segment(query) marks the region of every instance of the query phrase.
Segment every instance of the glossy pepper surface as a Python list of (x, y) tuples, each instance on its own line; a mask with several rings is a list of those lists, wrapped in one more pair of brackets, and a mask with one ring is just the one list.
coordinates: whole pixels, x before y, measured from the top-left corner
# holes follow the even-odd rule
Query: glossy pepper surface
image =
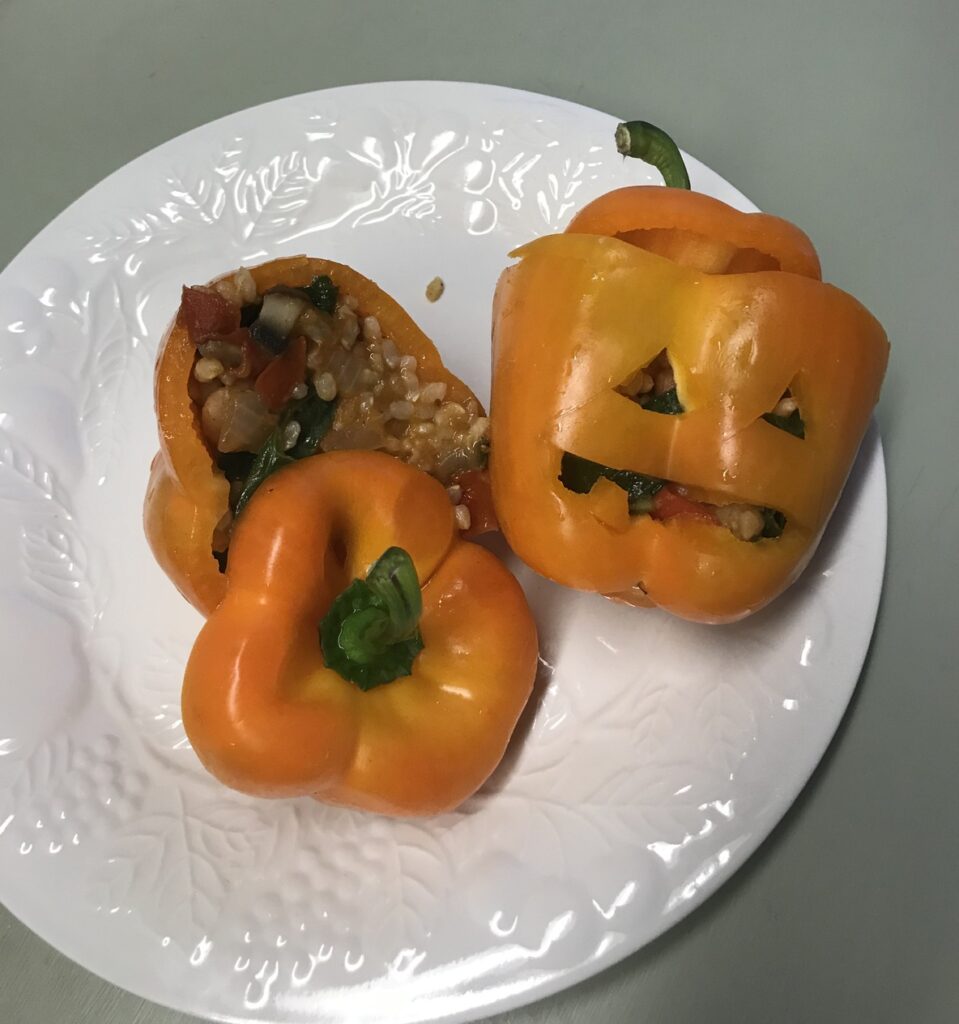
[[(155, 371), (155, 402), (161, 447), (153, 462), (143, 511), (146, 536), (157, 561), (185, 597), (205, 615), (221, 601), (226, 584), (212, 549), (213, 534), (228, 509), (230, 484), (216, 463), (199, 425), (199, 412), (187, 391), (197, 349), (184, 324), (181, 310), (161, 343)], [(349, 267), (331, 261), (296, 256), (249, 268), (260, 294), (275, 286), (305, 287), (314, 277), (327, 275), (342, 292), (355, 296), (364, 315), (375, 316), (402, 352), (413, 355), (429, 380), (446, 383), (448, 399), (460, 403), (475, 397), (465, 384), (446, 369), (436, 348), (399, 304), (370, 280)], [(291, 344), (288, 357), (290, 361), (302, 354)], [(263, 392), (267, 404), (273, 404), (272, 390)], [(271, 380), (257, 381), (262, 389), (270, 388)]]
[[(536, 629), (521, 588), (506, 568), (484, 548), (458, 538), (449, 496), (435, 479), (383, 453), (337, 452), (297, 462), (264, 481), (238, 523), (231, 547), (225, 596), (201, 630), (186, 668), (182, 702), (184, 724), (195, 751), (210, 771), (229, 786), (258, 796), (312, 795), (325, 801), (396, 815), (434, 814), (454, 807), (476, 790), (496, 766), (530, 692), (537, 664)], [(365, 691), (326, 665), (318, 632), (336, 599), (387, 551), (398, 547), (408, 554), (422, 588), (419, 630), (422, 646), (408, 674)]]
[[(854, 298), (818, 280), (818, 262), (806, 252), (801, 232), (774, 243), (766, 231), (733, 230), (734, 250), (776, 259), (786, 270), (745, 267), (733, 257), (709, 273), (631, 244), (629, 232), (673, 225), (667, 214), (616, 218), (588, 210), (573, 223), (574, 233), (542, 238), (517, 251), (518, 262), (502, 274), (495, 298), (491, 457), (493, 494), (501, 527), (515, 552), (536, 571), (567, 586), (599, 592), (635, 604), (655, 604), (685, 618), (714, 622), (734, 620), (765, 605), (796, 577), (810, 556), (843, 486), (877, 398), (889, 351), (883, 328)], [(630, 514), (624, 489), (602, 476), (587, 493), (573, 493), (561, 481), (563, 453), (655, 479), (692, 508), (743, 502), (777, 512), (786, 522), (780, 536), (747, 543), (714, 522), (673, 507), (661, 516)], [(667, 416), (645, 409), (616, 389), (666, 348), (683, 412)], [(787, 390), (797, 399), (806, 435), (799, 438), (763, 420)], [(691, 194), (650, 187), (667, 204)], [(687, 260), (689, 238), (679, 235), (672, 254)], [(736, 229), (744, 215), (732, 210), (720, 215)]]

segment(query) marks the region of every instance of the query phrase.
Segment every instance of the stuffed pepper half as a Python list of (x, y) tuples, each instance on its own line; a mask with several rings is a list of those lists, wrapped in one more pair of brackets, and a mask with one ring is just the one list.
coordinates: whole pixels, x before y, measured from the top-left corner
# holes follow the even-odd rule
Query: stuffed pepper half
[(153, 463), (144, 512), (146, 533), (157, 560), (188, 600), (206, 615), (220, 602), (234, 524), (261, 483), (280, 467), (321, 452), (349, 449), (381, 450), (431, 474), (450, 491), (457, 527), (478, 533), (492, 524), (485, 470), (488, 422), (476, 395), (445, 368), (436, 349), (403, 309), (372, 282), (352, 269), (331, 261), (294, 257), (231, 273), (208, 286), (184, 287), (179, 311), (161, 346), (156, 368), (155, 393), (161, 448)]

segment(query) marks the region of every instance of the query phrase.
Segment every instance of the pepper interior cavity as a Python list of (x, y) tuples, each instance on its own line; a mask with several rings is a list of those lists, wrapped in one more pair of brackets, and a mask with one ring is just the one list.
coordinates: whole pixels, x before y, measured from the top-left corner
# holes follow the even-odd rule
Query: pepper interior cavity
[[(305, 289), (277, 286), (260, 295), (251, 272), (243, 268), (207, 287), (184, 288), (180, 315), (197, 349), (188, 389), (198, 411), (202, 434), (231, 485), (230, 508), (218, 524), (211, 545), (220, 556), (227, 550), (234, 521), (259, 484), (272, 472), (295, 459), (336, 450), (381, 450), (431, 474), (450, 488), (451, 500), (457, 505), (455, 476), (485, 465), (488, 446), (488, 420), (473, 397), (461, 403), (448, 399), (446, 382), (421, 379), (417, 356), (402, 352), (374, 315), (367, 315), (353, 295), (341, 294), (329, 277), (316, 277)], [(457, 525), (469, 528), (469, 509), (457, 507)]]

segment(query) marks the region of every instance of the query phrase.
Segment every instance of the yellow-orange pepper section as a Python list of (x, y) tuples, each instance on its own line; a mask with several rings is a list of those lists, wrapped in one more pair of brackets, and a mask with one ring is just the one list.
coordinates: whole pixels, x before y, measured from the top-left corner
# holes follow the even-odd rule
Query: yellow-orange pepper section
[[(503, 564), (484, 548), (459, 538), (447, 492), (435, 479), (383, 453), (335, 452), (297, 462), (265, 480), (238, 521), (231, 546), (225, 595), (199, 634), (186, 669), (182, 699), (183, 721), (194, 749), (208, 769), (229, 786), (258, 796), (312, 795), (324, 801), (395, 815), (429, 815), (452, 809), (474, 792), (497, 765), (533, 685), (537, 662), (537, 630), (520, 586)], [(391, 546), (403, 547), (411, 557), (423, 590), (420, 629), (424, 644), (411, 674), (365, 692), (324, 666), (317, 628), (334, 598)]]
[[(734, 620), (755, 611), (781, 592), (803, 569), (837, 500), (876, 402), (888, 357), (888, 342), (880, 325), (853, 297), (818, 280), (818, 261), (799, 260), (796, 274), (775, 270), (715, 274), (692, 269), (615, 236), (576, 233), (542, 238), (516, 251), (518, 262), (503, 273), (495, 296), (491, 455), (493, 494), (500, 526), (519, 557), (545, 576), (570, 587), (595, 591), (637, 604), (652, 603), (687, 619), (714, 622)], [(788, 521), (782, 536), (749, 544), (717, 525), (681, 518), (660, 522), (646, 516), (629, 517), (625, 492), (603, 478), (585, 495), (566, 490), (559, 480), (563, 452), (688, 487), (699, 501), (745, 503), (780, 510)], [(615, 390), (666, 347), (685, 413), (670, 416), (648, 411)], [(806, 426), (801, 440), (763, 420), (788, 387), (797, 399)], [(787, 256), (797, 250), (794, 237), (778, 247)], [(764, 245), (737, 238), (740, 246)]]

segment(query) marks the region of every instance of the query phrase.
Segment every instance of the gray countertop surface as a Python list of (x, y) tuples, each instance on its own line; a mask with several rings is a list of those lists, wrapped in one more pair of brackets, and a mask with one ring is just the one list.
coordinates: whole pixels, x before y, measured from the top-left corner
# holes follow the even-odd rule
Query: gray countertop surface
[[(496, 1019), (513, 1023), (608, 1022), (954, 1022), (959, 1019), (959, 885), (959, 801), (955, 796), (959, 726), (959, 539), (957, 276), (959, 197), (953, 178), (959, 165), (959, 6), (950, 0), (832, 2), (641, 0), (388, 0), (253, 2), (0, 0), (0, 267), (72, 200), (133, 157), (191, 127), (272, 98), (352, 82), (417, 78), (485, 81), (551, 94), (615, 113), (636, 113), (674, 130), (685, 147), (765, 208), (800, 223), (818, 244), (826, 276), (854, 294), (884, 323), (894, 348), (878, 412), (889, 472), (889, 548), (885, 588), (872, 647), (852, 705), (819, 769), (794, 807), (744, 869), (690, 917), (644, 950), (573, 989)], [(69, 962), (0, 907), (0, 1021), (182, 1024), (190, 1019), (125, 993)]]

